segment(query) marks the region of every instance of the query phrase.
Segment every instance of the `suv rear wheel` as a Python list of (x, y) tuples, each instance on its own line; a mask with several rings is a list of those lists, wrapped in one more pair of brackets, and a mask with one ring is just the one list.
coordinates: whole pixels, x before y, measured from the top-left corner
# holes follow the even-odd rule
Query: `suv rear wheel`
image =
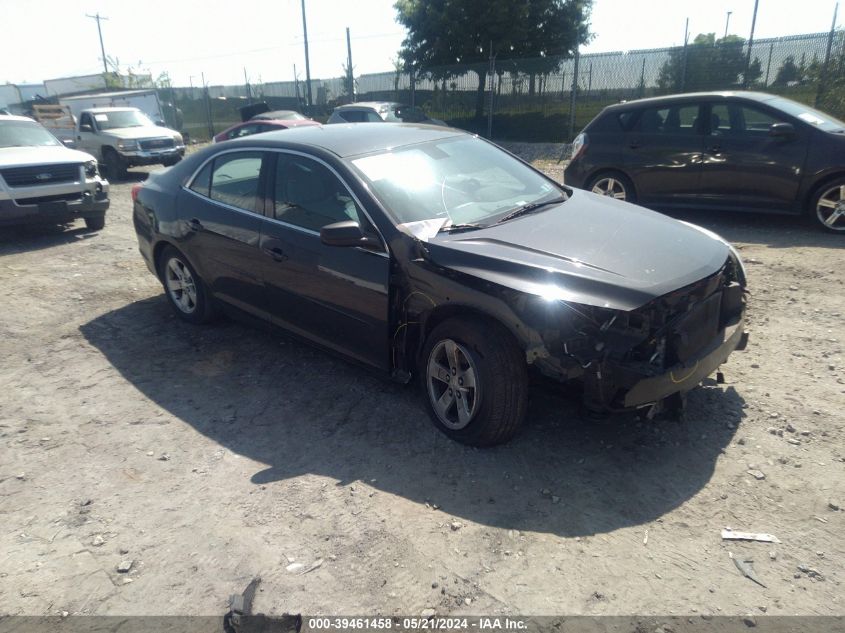
[(423, 392), (429, 412), (436, 427), (453, 440), (472, 446), (490, 446), (506, 442), (516, 434), (524, 423), (528, 398), (527, 370), (524, 356), (513, 337), (499, 325), (482, 319), (461, 317), (447, 320), (436, 327), (428, 337), (421, 357), (420, 372)]

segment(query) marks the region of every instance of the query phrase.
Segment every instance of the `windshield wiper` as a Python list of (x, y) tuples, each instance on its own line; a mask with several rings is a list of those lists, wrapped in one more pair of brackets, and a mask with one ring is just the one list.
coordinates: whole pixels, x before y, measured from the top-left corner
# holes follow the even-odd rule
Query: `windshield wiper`
[(485, 225), (473, 223), (464, 223), (460, 224), (452, 224), (441, 227), (437, 232), (446, 232), (448, 233), (475, 230), (485, 228)]
[(526, 204), (508, 213), (497, 221), (497, 224), (502, 223), (515, 218), (532, 213), (546, 206), (555, 205), (568, 200), (568, 196), (560, 196), (553, 199), (545, 201)]

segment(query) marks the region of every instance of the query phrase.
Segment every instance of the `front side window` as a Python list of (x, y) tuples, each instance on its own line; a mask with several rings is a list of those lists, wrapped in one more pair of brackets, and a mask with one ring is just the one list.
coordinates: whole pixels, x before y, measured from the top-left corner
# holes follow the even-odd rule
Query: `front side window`
[[(259, 191), (262, 156), (262, 152), (234, 152), (220, 155), (214, 160), (210, 175), (209, 197), (213, 200), (244, 210), (255, 212), (259, 209)], [(201, 180), (202, 171), (194, 183)], [(203, 186), (199, 181), (198, 186)]]
[(757, 108), (736, 104), (722, 104), (714, 104), (711, 109), (710, 135), (727, 136), (759, 137), (767, 135), (772, 125), (781, 121), (768, 113)]
[(87, 125), (93, 130), (95, 129), (91, 115), (87, 112), (81, 114), (80, 121), (80, 126)]
[(337, 176), (321, 163), (303, 157), (279, 155), (275, 178), (274, 215), (276, 219), (299, 227), (318, 232), (322, 227), (333, 223), (352, 220), (360, 224), (363, 217), (350, 193)]
[(563, 197), (563, 192), (559, 187), (523, 163), (485, 141), (469, 137), (451, 137), (357, 158), (352, 161), (397, 224), (402, 224), (427, 220), (443, 220), (444, 225), (492, 223), (515, 209), (534, 203), (543, 203)]

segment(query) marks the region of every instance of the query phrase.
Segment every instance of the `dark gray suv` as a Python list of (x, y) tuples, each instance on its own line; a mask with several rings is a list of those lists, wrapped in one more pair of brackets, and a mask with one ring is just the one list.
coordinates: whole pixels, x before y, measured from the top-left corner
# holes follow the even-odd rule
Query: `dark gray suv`
[(825, 230), (845, 233), (845, 124), (831, 116), (783, 97), (753, 92), (685, 93), (622, 103), (605, 108), (575, 140), (572, 159), (564, 174), (566, 184), (658, 209), (716, 209), (809, 215)]

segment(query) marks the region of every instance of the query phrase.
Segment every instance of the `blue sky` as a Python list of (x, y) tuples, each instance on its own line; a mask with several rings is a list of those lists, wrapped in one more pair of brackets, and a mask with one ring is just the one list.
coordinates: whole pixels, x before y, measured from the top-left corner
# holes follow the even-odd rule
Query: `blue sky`
[[(203, 71), (209, 84), (232, 84), (244, 82), (244, 68), (251, 82), (293, 79), (294, 64), (301, 79), (305, 76), (300, 0), (257, 0), (247, 3), (187, 0), (40, 0), (36, 2), (0, 0), (3, 27), (0, 39), (0, 83), (38, 83), (45, 79), (102, 72), (96, 22), (85, 15), (98, 12), (110, 19), (102, 23), (107, 56), (118, 59), (122, 68), (157, 74), (167, 70), (176, 85), (199, 85)], [(754, 0), (595, 0), (591, 26), (595, 36), (584, 52), (600, 52), (669, 46), (683, 43), (685, 18), (689, 17), (691, 37), (700, 32), (724, 33), (727, 10), (732, 12), (729, 32), (748, 37)], [(338, 77), (346, 57), (345, 27), (351, 28), (353, 61), (356, 74), (390, 70), (405, 31), (394, 20), (393, 0), (306, 0), (312, 78)], [(756, 38), (829, 30), (833, 14), (835, 0), (806, 0), (785, 10), (785, 0), (760, 0)]]

